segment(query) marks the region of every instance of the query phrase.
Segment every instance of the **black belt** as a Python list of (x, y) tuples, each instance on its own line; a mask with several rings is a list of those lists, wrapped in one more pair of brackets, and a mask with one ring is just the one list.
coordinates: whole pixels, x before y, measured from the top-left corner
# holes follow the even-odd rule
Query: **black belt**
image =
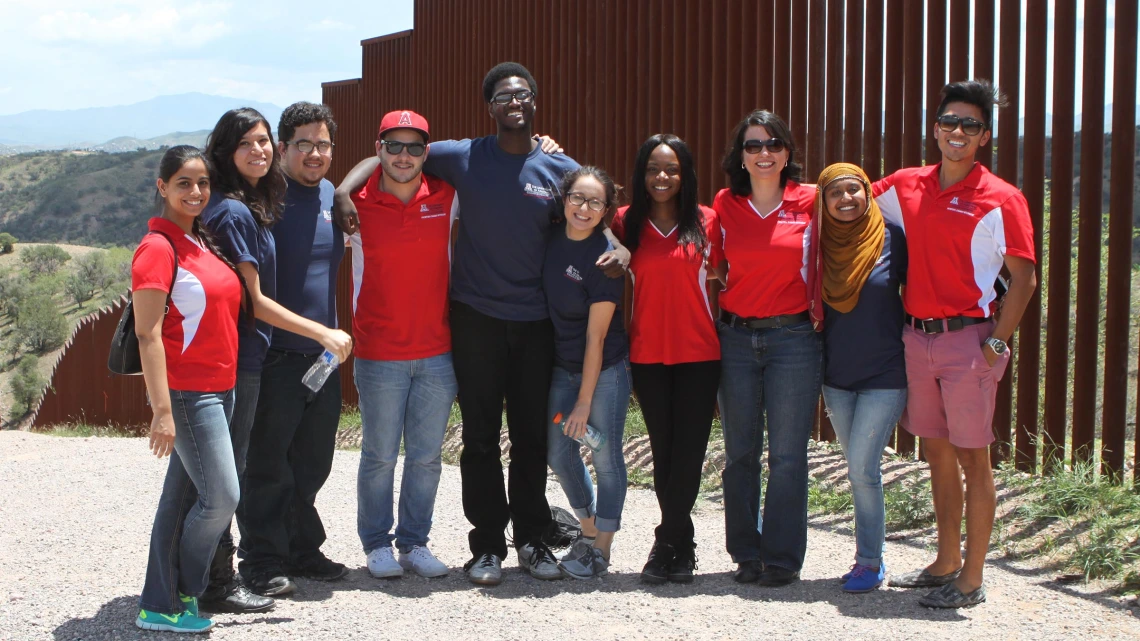
[(955, 331), (962, 329), (965, 327), (988, 322), (989, 318), (958, 316), (942, 319), (918, 319), (908, 314), (905, 314), (905, 320), (906, 324), (917, 330), (923, 331), (928, 334), (936, 334)]
[(720, 320), (731, 327), (741, 327), (754, 330), (784, 327), (799, 324), (811, 320), (807, 311), (797, 314), (790, 314), (773, 316), (761, 318), (741, 317), (723, 310), (720, 313)]

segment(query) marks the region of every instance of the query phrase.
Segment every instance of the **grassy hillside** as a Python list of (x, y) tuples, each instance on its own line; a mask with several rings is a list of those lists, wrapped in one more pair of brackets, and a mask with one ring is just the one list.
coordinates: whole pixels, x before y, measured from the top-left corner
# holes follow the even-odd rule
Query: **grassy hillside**
[(43, 241), (95, 245), (125, 245), (136, 241), (145, 231), (145, 222), (153, 213), (153, 197), (158, 163), (163, 152), (156, 150), (112, 154), (97, 152), (40, 152), (0, 157), (0, 231), (11, 233), (22, 241)]

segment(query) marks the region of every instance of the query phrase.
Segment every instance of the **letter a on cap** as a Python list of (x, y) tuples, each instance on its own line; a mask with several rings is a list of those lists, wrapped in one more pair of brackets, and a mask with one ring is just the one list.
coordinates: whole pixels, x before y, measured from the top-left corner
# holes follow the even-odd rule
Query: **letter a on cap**
[(412, 126), (411, 114), (407, 111), (401, 113), (398, 123), (398, 125), (403, 126)]

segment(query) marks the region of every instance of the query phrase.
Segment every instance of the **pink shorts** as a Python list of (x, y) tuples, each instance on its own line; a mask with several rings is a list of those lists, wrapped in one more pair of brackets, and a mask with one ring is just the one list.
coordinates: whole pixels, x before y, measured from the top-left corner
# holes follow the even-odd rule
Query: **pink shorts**
[(992, 424), (996, 401), (996, 389), (1010, 358), (1008, 349), (993, 366), (989, 367), (982, 350), (985, 341), (991, 334), (995, 322), (991, 321), (940, 334), (928, 334), (906, 325), (903, 330), (908, 388), (908, 403), (902, 418), (902, 426), (916, 437), (948, 439), (954, 446), (965, 448), (984, 448), (995, 440)]

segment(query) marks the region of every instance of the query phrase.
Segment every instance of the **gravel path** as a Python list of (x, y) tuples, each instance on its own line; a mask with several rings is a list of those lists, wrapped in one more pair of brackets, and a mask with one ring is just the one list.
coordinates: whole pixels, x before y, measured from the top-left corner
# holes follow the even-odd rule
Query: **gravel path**
[[(615, 546), (611, 575), (601, 580), (541, 582), (519, 572), (515, 558), (506, 560), (504, 585), (481, 589), (469, 583), (459, 568), (467, 558), (467, 524), (461, 512), (459, 468), (444, 466), (431, 547), (453, 571), (443, 579), (375, 580), (366, 573), (355, 530), (357, 452), (338, 451), (329, 483), (318, 501), (330, 536), (324, 552), (354, 568), (348, 579), (331, 585), (301, 580), (299, 594), (263, 616), (218, 615), (213, 639), (596, 639), (893, 638), (1140, 639), (1140, 622), (1114, 598), (1093, 588), (1059, 585), (1047, 574), (1003, 563), (987, 571), (990, 602), (958, 613), (933, 611), (917, 606), (918, 593), (891, 589), (860, 596), (842, 594), (835, 579), (850, 565), (853, 547), (848, 524), (813, 521), (802, 582), (773, 590), (731, 581), (732, 564), (723, 550), (723, 515), (718, 496), (709, 497), (698, 505), (697, 522), (700, 568), (692, 585), (641, 586), (636, 576), (648, 551), (657, 510), (651, 491), (630, 490), (623, 525)], [(146, 544), (165, 465), (149, 456), (142, 439), (112, 438), (71, 439), (16, 432), (0, 432), (0, 640), (173, 638), (170, 634), (141, 632), (132, 625), (145, 570)], [(917, 567), (928, 557), (927, 550), (894, 542), (887, 552), (892, 567), (901, 570)], [(553, 503), (566, 505), (559, 486), (551, 482), (546, 490)]]

